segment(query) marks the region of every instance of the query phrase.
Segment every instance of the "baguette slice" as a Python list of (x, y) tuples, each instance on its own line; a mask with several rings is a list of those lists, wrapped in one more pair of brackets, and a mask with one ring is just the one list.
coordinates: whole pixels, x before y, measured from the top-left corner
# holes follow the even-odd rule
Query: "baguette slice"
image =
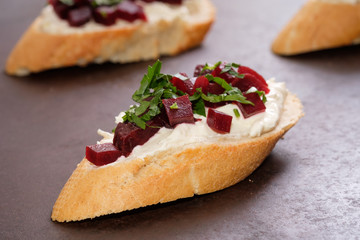
[[(210, 0), (184, 0), (184, 3), (189, 13), (174, 18), (162, 17), (158, 18), (156, 16), (147, 22), (136, 21), (134, 24), (125, 24), (108, 27), (98, 28), (93, 31), (84, 31), (80, 28), (77, 33), (74, 28), (70, 31), (61, 31), (63, 30), (49, 32), (44, 14), (38, 16), (21, 38), (12, 51), (7, 60), (6, 67), (6, 72), (10, 75), (25, 76), (29, 74), (55, 68), (79, 65), (84, 66), (90, 63), (101, 63), (107, 61), (122, 63), (134, 62), (144, 60), (156, 59), (161, 55), (175, 55), (194, 47), (200, 45), (213, 22), (215, 17), (215, 9)], [(162, 16), (163, 13), (160, 8), (158, 16)], [(49, 10), (44, 8), (43, 13)]]
[(277, 54), (282, 55), (294, 55), (314, 51), (356, 44), (360, 44), (360, 1), (356, 0), (309, 0), (280, 33), (272, 44), (272, 51)]
[(175, 147), (141, 158), (135, 158), (129, 161), (120, 161), (101, 167), (96, 167), (84, 158), (73, 173), (62, 190), (53, 208), (51, 219), (60, 222), (81, 220), (108, 214), (120, 212), (150, 205), (172, 201), (179, 199), (212, 192), (220, 190), (235, 184), (247, 177), (257, 168), (270, 153), (279, 139), (303, 116), (302, 105), (298, 98), (289, 93), (285, 101), (284, 108), (279, 123), (275, 129), (259, 137), (234, 140), (225, 139), (218, 142), (211, 141), (199, 143), (192, 146), (180, 147)]

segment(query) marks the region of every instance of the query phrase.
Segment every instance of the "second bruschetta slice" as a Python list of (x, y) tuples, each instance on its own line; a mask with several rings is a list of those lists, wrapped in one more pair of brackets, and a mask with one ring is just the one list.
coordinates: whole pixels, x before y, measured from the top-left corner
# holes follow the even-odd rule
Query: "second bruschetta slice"
[(8, 58), (6, 66), (6, 72), (11, 75), (21, 76), (50, 69), (79, 65), (84, 66), (91, 63), (101, 63), (106, 62), (125, 63), (145, 60), (156, 59), (161, 55), (174, 55), (196, 46), (200, 45), (213, 22), (215, 17), (215, 9), (210, 0), (179, 0), (175, 1), (167, 0), (146, 1), (116, 0), (109, 1), (91, 0), (49, 0), (49, 4), (45, 7), (16, 45)]

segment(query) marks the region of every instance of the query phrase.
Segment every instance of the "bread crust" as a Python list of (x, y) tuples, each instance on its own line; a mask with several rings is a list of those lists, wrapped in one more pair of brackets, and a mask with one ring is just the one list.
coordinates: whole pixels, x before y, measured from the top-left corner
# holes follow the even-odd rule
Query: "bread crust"
[(294, 55), (319, 50), (344, 46), (355, 44), (355, 41), (360, 38), (360, 3), (350, 4), (352, 3), (334, 3), (316, 0), (309, 0), (303, 7), (285, 27), (279, 34), (272, 44), (272, 51), (277, 54), (282, 55)]
[(63, 188), (53, 208), (51, 219), (58, 222), (82, 220), (108, 214), (115, 213), (155, 204), (212, 192), (220, 190), (235, 184), (244, 179), (254, 171), (270, 153), (279, 139), (303, 116), (301, 101), (293, 95), (289, 94), (286, 99), (283, 112), (279, 123), (275, 129), (259, 137), (234, 140), (225, 139), (216, 143), (200, 143), (192, 146), (176, 147), (141, 158), (136, 158), (132, 160), (119, 162), (101, 167), (96, 167), (84, 158)]
[(53, 34), (47, 33), (41, 30), (41, 16), (37, 17), (18, 42), (9, 56), (6, 65), (6, 72), (10, 75), (24, 76), (30, 73), (34, 73), (50, 69), (77, 65), (84, 66), (90, 63), (101, 63), (107, 61), (122, 63), (134, 62), (144, 60), (156, 59), (161, 55), (175, 55), (194, 47), (200, 45), (213, 22), (215, 18), (215, 9), (210, 0), (204, 0), (205, 5), (201, 9), (198, 16), (195, 14), (188, 19), (183, 19), (180, 21), (160, 21), (155, 25), (146, 22), (135, 24), (129, 24), (128, 26), (119, 28), (107, 28), (100, 31), (88, 32), (84, 32), (76, 34)]

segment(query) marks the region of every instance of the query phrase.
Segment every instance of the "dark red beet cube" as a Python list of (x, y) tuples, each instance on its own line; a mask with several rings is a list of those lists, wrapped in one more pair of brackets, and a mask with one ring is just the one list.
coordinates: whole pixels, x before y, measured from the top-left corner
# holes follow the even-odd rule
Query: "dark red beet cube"
[(194, 74), (193, 76), (196, 77), (208, 74), (211, 74), (212, 70), (204, 70), (203, 72), (203, 69), (205, 65), (198, 65), (195, 67)]
[(112, 6), (101, 6), (97, 8), (96, 8), (93, 13), (95, 21), (101, 24), (109, 26), (114, 24), (116, 21), (118, 16), (117, 9), (116, 7)]
[(203, 75), (202, 72), (202, 68), (203, 70), (204, 65), (197, 65), (195, 68), (193, 76), (196, 77)]
[(228, 133), (230, 132), (232, 120), (232, 116), (229, 115), (213, 109), (211, 108), (209, 108), (207, 118), (207, 123), (210, 128), (216, 132), (221, 134)]
[(252, 93), (244, 94), (247, 100), (251, 101), (254, 105), (254, 106), (250, 104), (244, 104), (237, 102), (235, 102), (235, 103), (241, 111), (245, 119), (259, 113), (263, 112), (267, 109), (266, 108), (264, 104), (259, 95), (255, 92)]
[(84, 6), (77, 8), (73, 9), (68, 12), (68, 17), (67, 19), (70, 26), (81, 26), (88, 22), (91, 18), (92, 17), (92, 13), (90, 7), (88, 6)]
[(181, 4), (182, 2), (182, 0), (141, 0), (144, 2), (148, 2), (148, 3), (156, 1), (163, 2), (171, 4)]
[(183, 123), (194, 123), (194, 118), (192, 109), (192, 105), (189, 99), (189, 95), (185, 95), (180, 97), (171, 99), (163, 99), (162, 102), (165, 108), (165, 110), (167, 114), (170, 125), (173, 127), (178, 124)]
[[(179, 78), (174, 76), (170, 81), (177, 89), (181, 91), (190, 95), (193, 95), (193, 91), (194, 87), (193, 84), (190, 79), (183, 80)], [(185, 74), (180, 74), (183, 75)]]
[(244, 66), (240, 66), (238, 69), (238, 73), (240, 74), (244, 74), (246, 73), (250, 74), (254, 76), (259, 80), (265, 84), (267, 85), (267, 84), (264, 78), (258, 73), (252, 69), (248, 67)]
[(86, 159), (97, 166), (100, 166), (108, 164), (113, 162), (117, 160), (122, 154), (122, 152), (117, 149), (112, 143), (103, 143), (105, 144), (101, 144), (91, 145), (86, 147)]
[(225, 64), (223, 63), (221, 64), (213, 70), (211, 74), (215, 77), (219, 77), (225, 80), (226, 82), (231, 83), (235, 78), (236, 77), (232, 75), (226, 72), (227, 73), (221, 73), (225, 66)]
[(237, 78), (231, 83), (233, 87), (235, 87), (239, 88), (242, 92), (246, 92), (248, 90), (252, 87), (254, 87), (258, 90), (260, 91), (264, 91), (265, 93), (269, 93), (269, 89), (267, 84), (266, 83), (265, 81), (265, 85), (263, 82), (253, 75), (248, 73), (244, 73), (244, 78)]
[(224, 93), (225, 89), (218, 84), (214, 82), (210, 82), (208, 87), (208, 91), (209, 93), (218, 95)]
[(71, 9), (71, 6), (65, 4), (58, 0), (50, 0), (47, 2), (52, 5), (55, 12), (59, 18), (63, 19), (67, 19), (69, 10)]
[(122, 1), (121, 3), (117, 5), (117, 12), (118, 18), (131, 22), (132, 22), (138, 19), (145, 21), (147, 21), (147, 19), (142, 6), (138, 5), (135, 3), (131, 1)]
[(90, 5), (90, 0), (73, 0), (74, 5), (77, 6)]
[(220, 102), (214, 103), (206, 101), (203, 102), (205, 102), (205, 106), (209, 108), (217, 108), (225, 105), (229, 103), (224, 101)]
[[(208, 93), (214, 94), (218, 95), (224, 93), (225, 89), (218, 84), (214, 82), (210, 82), (208, 88)], [(223, 102), (213, 103), (206, 101), (205, 102), (205, 106), (211, 108), (217, 108), (223, 106), (227, 104), (227, 102)]]
[(172, 4), (181, 4), (182, 2), (182, 0), (158, 0), (158, 1), (167, 3)]
[(141, 128), (132, 123), (126, 122), (128, 123), (119, 123), (116, 128), (114, 136), (113, 143), (122, 153), (125, 157), (129, 156), (135, 146), (142, 145), (148, 141), (151, 137), (157, 133), (164, 124), (163, 120), (158, 116), (147, 122), (148, 127), (147, 125), (145, 129)]
[(195, 92), (197, 90), (195, 89), (201, 88), (201, 90), (204, 94), (208, 95), (207, 94), (209, 90), (209, 80), (204, 76), (199, 76), (195, 81), (193, 89), (194, 89)]

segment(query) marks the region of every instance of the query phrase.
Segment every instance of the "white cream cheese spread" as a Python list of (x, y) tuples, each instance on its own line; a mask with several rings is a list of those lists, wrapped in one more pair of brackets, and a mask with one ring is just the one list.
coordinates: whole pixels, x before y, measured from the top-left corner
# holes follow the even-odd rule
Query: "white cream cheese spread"
[(88, 32), (101, 31), (105, 29), (110, 29), (125, 28), (131, 26), (143, 24), (150, 24), (148, 25), (156, 24), (160, 21), (173, 21), (178, 18), (179, 19), (186, 19), (186, 17), (191, 15), (198, 11), (201, 6), (201, 2), (204, 0), (184, 0), (183, 4), (179, 5), (175, 5), (159, 2), (146, 3), (142, 2), (137, 2), (144, 7), (144, 11), (148, 20), (147, 22), (137, 20), (131, 24), (127, 21), (119, 19), (114, 25), (109, 26), (105, 26), (96, 22), (92, 20), (80, 27), (71, 27), (66, 21), (59, 18), (55, 13), (51, 5), (46, 6), (43, 10), (40, 17), (41, 21), (39, 26), (42, 31), (51, 34), (62, 34), (83, 33)]
[[(230, 132), (226, 134), (220, 134), (215, 132), (207, 125), (205, 117), (198, 115), (194, 116), (202, 121), (196, 121), (195, 124), (180, 124), (173, 129), (162, 128), (143, 145), (136, 146), (128, 157), (121, 156), (117, 161), (121, 161), (126, 159), (130, 159), (136, 157), (142, 157), (146, 155), (151, 155), (156, 152), (168, 149), (175, 146), (189, 146), (198, 143), (207, 143), (218, 142), (224, 139), (233, 139), (250, 138), (259, 136), (274, 129), (279, 121), (287, 94), (285, 83), (277, 82), (273, 79), (267, 81), (270, 92), (266, 95), (267, 101), (265, 104), (266, 108), (265, 112), (257, 114), (244, 120), (242, 114), (240, 117), (236, 117), (233, 110), (235, 108), (239, 108), (234, 104), (229, 104), (215, 109), (233, 117)], [(112, 143), (114, 135), (99, 129), (97, 133), (104, 138), (98, 143)], [(121, 120), (124, 113), (121, 113), (115, 118), (117, 123)]]

